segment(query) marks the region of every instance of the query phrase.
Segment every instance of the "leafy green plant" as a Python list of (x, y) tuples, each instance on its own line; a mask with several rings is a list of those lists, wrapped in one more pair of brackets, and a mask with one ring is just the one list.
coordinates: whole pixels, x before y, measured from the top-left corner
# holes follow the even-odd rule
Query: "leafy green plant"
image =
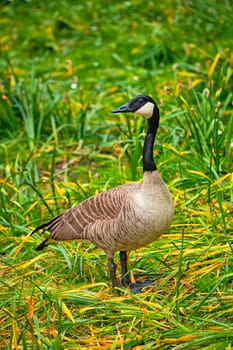
[[(104, 0), (82, 3), (64, 0), (59, 2), (1, 2), (0, 115), (0, 246), (0, 329), (0, 347), (4, 349), (60, 349), (67, 348), (98, 349), (230, 349), (232, 345), (232, 186), (231, 178), (232, 146), (232, 55), (230, 51), (232, 36), (232, 5), (230, 1), (218, 2), (213, 0), (192, 2), (168, 1), (164, 3), (133, 1), (108, 3)], [(148, 277), (155, 283), (137, 296), (124, 289), (125, 296), (117, 296), (111, 291), (104, 253), (92, 245), (73, 242), (54, 244), (39, 254), (34, 249), (41, 240), (41, 235), (30, 236), (31, 230), (38, 224), (63, 211), (91, 195), (118, 184), (141, 178), (141, 154), (146, 121), (141, 118), (110, 115), (112, 109), (139, 93), (153, 95), (160, 109), (161, 118), (154, 153), (159, 170), (172, 192), (175, 205), (175, 218), (169, 231), (153, 244), (130, 254), (130, 275), (142, 281)]]

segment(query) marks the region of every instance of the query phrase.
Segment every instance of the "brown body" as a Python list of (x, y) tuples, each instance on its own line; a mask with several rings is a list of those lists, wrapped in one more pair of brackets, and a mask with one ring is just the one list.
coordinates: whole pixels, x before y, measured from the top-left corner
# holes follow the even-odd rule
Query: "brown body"
[(79, 240), (87, 240), (99, 247), (103, 249), (108, 257), (112, 257), (116, 251), (125, 251), (134, 250), (152, 242), (165, 232), (170, 225), (172, 220), (174, 211), (172, 199), (169, 191), (157, 170), (152, 172), (145, 172), (142, 183), (122, 185), (96, 195), (87, 199), (40, 227), (50, 231), (50, 236), (36, 249), (39, 250), (52, 241)]

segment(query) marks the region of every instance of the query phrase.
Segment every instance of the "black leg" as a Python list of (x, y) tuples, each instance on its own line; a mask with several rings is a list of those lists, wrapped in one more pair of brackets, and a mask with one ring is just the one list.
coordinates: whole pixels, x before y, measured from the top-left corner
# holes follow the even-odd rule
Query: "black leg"
[(153, 285), (151, 281), (147, 281), (140, 283), (141, 282), (131, 283), (130, 278), (128, 272), (127, 257), (127, 253), (124, 251), (120, 251), (120, 259), (122, 271), (122, 277), (121, 281), (122, 285), (126, 287), (130, 287), (130, 291), (133, 293), (141, 293), (143, 288), (148, 287), (146, 286), (151, 286)]
[(130, 278), (128, 272), (127, 257), (127, 253), (124, 251), (120, 251), (120, 258), (122, 273), (122, 277), (121, 281), (122, 285), (126, 287), (130, 285)]
[[(122, 277), (121, 281), (122, 285), (126, 287), (130, 287), (131, 292), (136, 293), (141, 293), (141, 292), (144, 287), (150, 286), (154, 285), (150, 281), (146, 281), (143, 283), (131, 283), (130, 280), (128, 272), (127, 259), (127, 253), (124, 251), (120, 251), (120, 259), (122, 271)], [(114, 288), (120, 286), (117, 282), (116, 275), (116, 265), (114, 262), (114, 257), (112, 253), (107, 255), (108, 261), (108, 265), (112, 283), (112, 287)], [(122, 295), (123, 294), (119, 291), (116, 292), (120, 295)]]
[(108, 257), (108, 265), (111, 278), (112, 284), (113, 287), (117, 287), (118, 284), (116, 278), (116, 264), (114, 262), (114, 258), (112, 257)]

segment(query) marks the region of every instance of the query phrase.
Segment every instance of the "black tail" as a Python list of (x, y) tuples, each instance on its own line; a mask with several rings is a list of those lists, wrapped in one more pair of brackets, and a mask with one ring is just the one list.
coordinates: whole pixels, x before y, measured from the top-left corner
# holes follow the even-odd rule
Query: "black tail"
[(38, 246), (37, 246), (35, 250), (38, 251), (42, 250), (43, 249), (49, 244), (48, 241), (49, 239), (48, 238), (46, 239)]
[[(36, 232), (42, 229), (43, 229), (43, 231), (47, 230), (51, 232), (51, 230), (50, 230), (54, 225), (59, 220), (62, 215), (63, 214), (61, 214), (56, 217), (50, 220), (50, 221), (43, 224), (42, 224), (33, 230), (30, 235), (32, 235)], [(48, 238), (43, 241), (36, 249), (36, 251), (39, 251), (43, 249), (49, 244), (50, 240), (49, 236)]]
[(43, 224), (42, 224), (33, 230), (30, 235), (32, 235), (36, 232), (42, 229), (45, 230), (51, 231), (50, 230), (50, 225), (56, 223), (58, 220), (62, 215), (63, 214), (60, 214), (49, 221)]
[(43, 224), (39, 226), (30, 233), (30, 235), (32, 235), (36, 232), (42, 229), (46, 229), (46, 227), (48, 223), (44, 223), (46, 224)]

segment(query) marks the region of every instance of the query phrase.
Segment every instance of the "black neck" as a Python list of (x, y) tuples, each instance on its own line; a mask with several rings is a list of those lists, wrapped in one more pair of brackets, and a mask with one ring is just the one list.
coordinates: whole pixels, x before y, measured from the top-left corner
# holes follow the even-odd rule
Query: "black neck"
[(155, 105), (152, 117), (148, 120), (148, 128), (144, 143), (143, 152), (143, 172), (148, 171), (152, 171), (157, 170), (157, 168), (153, 158), (153, 150), (154, 142), (159, 123), (159, 111), (157, 107)]

